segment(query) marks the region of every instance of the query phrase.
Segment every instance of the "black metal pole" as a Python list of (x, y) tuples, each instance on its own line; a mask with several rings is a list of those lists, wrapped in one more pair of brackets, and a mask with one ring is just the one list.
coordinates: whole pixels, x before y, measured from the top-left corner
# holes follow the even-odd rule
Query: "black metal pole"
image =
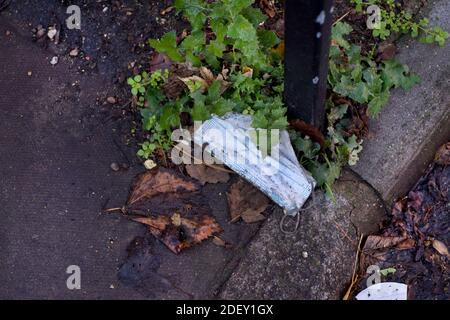
[(288, 108), (288, 115), (290, 119), (301, 119), (323, 130), (325, 122), (325, 106), (328, 66), (328, 57), (330, 44), (332, 21), (332, 0), (285, 0), (285, 101)]

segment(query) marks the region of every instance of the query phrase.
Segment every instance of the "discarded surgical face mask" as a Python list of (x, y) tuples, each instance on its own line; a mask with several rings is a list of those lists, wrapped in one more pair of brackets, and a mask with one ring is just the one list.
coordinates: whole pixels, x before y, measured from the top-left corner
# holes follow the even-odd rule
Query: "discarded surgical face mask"
[(273, 130), (255, 129), (251, 127), (252, 118), (248, 115), (229, 113), (222, 117), (213, 116), (210, 120), (205, 121), (194, 133), (194, 142), (201, 146), (207, 144), (206, 149), (213, 157), (223, 163), (263, 192), (282, 208), (287, 215), (295, 216), (311, 194), (316, 184), (315, 180), (299, 163), (291, 144), (288, 132), (284, 130)]

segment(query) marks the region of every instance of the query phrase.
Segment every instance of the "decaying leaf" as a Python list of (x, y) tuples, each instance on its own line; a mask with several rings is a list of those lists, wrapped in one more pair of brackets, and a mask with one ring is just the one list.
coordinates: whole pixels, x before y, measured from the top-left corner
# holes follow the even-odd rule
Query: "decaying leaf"
[(192, 178), (196, 179), (203, 185), (207, 183), (213, 183), (211, 184), (220, 183), (227, 183), (230, 178), (229, 173), (222, 170), (217, 169), (207, 166), (204, 164), (194, 164), (190, 165), (185, 166), (187, 172)]
[(275, 5), (273, 0), (260, 0), (259, 3), (260, 6), (265, 13), (271, 18), (275, 17), (276, 13)]
[(128, 206), (142, 200), (149, 199), (158, 194), (191, 192), (198, 191), (199, 187), (195, 182), (187, 180), (182, 177), (175, 175), (172, 171), (160, 169), (161, 170), (151, 170), (139, 176), (134, 183), (132, 189), (128, 202)]
[(232, 223), (242, 218), (247, 223), (254, 223), (265, 219), (265, 217), (262, 213), (267, 208), (271, 201), (261, 192), (250, 184), (240, 178), (239, 180), (232, 185), (227, 195), (231, 218)]
[(379, 61), (388, 60), (393, 59), (397, 51), (397, 47), (392, 43), (383, 43), (382, 45), (381, 43), (378, 49), (378, 55), (377, 60)]
[(173, 252), (177, 253), (208, 238), (221, 231), (220, 226), (210, 214), (211, 210), (207, 202), (200, 192), (200, 185), (193, 180), (171, 170), (160, 168), (145, 172), (136, 178), (132, 188), (126, 209), (127, 213), (133, 216), (133, 220), (148, 225), (150, 232)]
[(395, 247), (400, 250), (413, 248), (416, 242), (412, 239), (410, 239), (403, 237), (391, 237), (385, 236), (387, 237), (381, 236), (372, 235), (367, 238), (364, 248), (364, 251), (371, 250), (377, 250), (390, 248)]
[(181, 78), (185, 78), (193, 76), (199, 76), (198, 69), (193, 67), (187, 63), (182, 64), (173, 64), (170, 69), (169, 78), (167, 82), (163, 85), (162, 89), (164, 93), (168, 98), (173, 99), (179, 97), (182, 92), (187, 88), (184, 82), (179, 79)]
[(177, 254), (183, 250), (201, 242), (216, 233), (221, 231), (221, 229), (217, 222), (212, 217), (208, 216), (194, 217), (189, 219), (185, 218), (181, 218), (178, 225), (174, 224), (174, 220), (166, 216), (160, 216), (156, 217), (145, 217), (133, 218), (134, 221), (148, 225), (150, 231), (155, 237), (159, 239), (172, 251)]
[(448, 142), (440, 147), (436, 153), (435, 158), (435, 162), (440, 165), (445, 166), (449, 166), (450, 164), (450, 142)]
[(440, 241), (435, 239), (432, 243), (433, 248), (437, 251), (442, 255), (446, 256), (450, 258), (450, 254), (447, 247), (444, 243)]
[(201, 77), (209, 84), (211, 84), (215, 79), (214, 75), (211, 70), (203, 66), (199, 69)]

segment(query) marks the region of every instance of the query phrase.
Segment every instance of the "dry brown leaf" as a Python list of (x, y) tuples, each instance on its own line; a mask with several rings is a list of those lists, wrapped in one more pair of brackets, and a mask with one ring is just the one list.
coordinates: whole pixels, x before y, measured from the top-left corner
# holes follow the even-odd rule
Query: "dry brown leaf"
[(210, 214), (211, 210), (207, 202), (200, 192), (200, 185), (188, 177), (184, 177), (176, 171), (161, 168), (157, 170), (151, 170), (139, 176), (134, 183), (125, 212), (135, 216), (132, 220), (148, 225), (150, 232), (173, 252), (178, 253), (182, 250), (200, 242), (221, 231), (220, 226)]
[(201, 76), (208, 84), (209, 86), (215, 79), (215, 77), (211, 70), (203, 66), (199, 68), (199, 71)]
[(273, 0), (260, 0), (259, 3), (260, 6), (264, 12), (266, 14), (271, 18), (275, 17), (276, 13), (275, 5), (274, 4)]
[(372, 235), (367, 238), (367, 239), (365, 243), (364, 250), (376, 250), (388, 248), (396, 246), (406, 239), (403, 237), (387, 237)]
[(211, 184), (220, 183), (224, 183), (229, 182), (230, 176), (227, 172), (210, 167), (203, 164), (194, 164), (192, 165), (186, 165), (185, 167), (187, 172), (192, 178), (196, 179), (203, 185), (207, 183), (213, 183)]
[(383, 43), (385, 44), (381, 44), (378, 49), (378, 55), (377, 60), (379, 61), (388, 60), (392, 59), (395, 55), (396, 54), (397, 48), (394, 44), (390, 43)]
[(432, 243), (433, 248), (440, 253), (440, 254), (450, 258), (450, 254), (447, 247), (444, 243), (440, 241), (435, 239)]
[(199, 190), (199, 186), (193, 181), (189, 181), (178, 175), (168, 170), (160, 168), (159, 170), (150, 170), (140, 175), (134, 182), (128, 202), (129, 205), (134, 203), (154, 196), (163, 193), (193, 192)]
[(316, 127), (300, 119), (290, 120), (290, 126), (296, 130), (297, 131), (309, 136), (314, 142), (318, 143), (323, 147), (325, 143), (325, 138), (321, 131)]
[(155, 217), (141, 217), (133, 219), (135, 221), (149, 226), (149, 230), (155, 237), (159, 239), (172, 251), (177, 254), (183, 250), (201, 242), (212, 236), (214, 234), (222, 231), (219, 225), (212, 217), (206, 216), (194, 217), (189, 219), (185, 218), (181, 218), (180, 225), (174, 224), (172, 219), (166, 216), (159, 216)]
[(267, 208), (271, 201), (260, 191), (242, 179), (240, 179), (231, 186), (227, 196), (230, 212), (232, 222), (234, 222), (241, 218), (247, 223), (257, 222), (266, 218), (262, 213)]
[(161, 11), (161, 15), (165, 15), (165, 14), (169, 13), (175, 9), (175, 7), (174, 6), (170, 6), (166, 8)]
[(208, 89), (209, 85), (207, 81), (204, 79), (198, 76), (195, 75), (193, 76), (183, 78), (179, 77), (179, 81), (180, 79), (187, 87), (188, 85), (188, 83), (192, 81), (195, 82), (199, 82), (201, 83), (201, 87), (200, 91), (203, 92), (204, 92)]

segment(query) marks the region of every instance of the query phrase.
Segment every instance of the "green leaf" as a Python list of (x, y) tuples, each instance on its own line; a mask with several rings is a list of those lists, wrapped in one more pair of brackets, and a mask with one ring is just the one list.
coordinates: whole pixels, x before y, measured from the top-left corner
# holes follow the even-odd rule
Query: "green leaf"
[(366, 83), (362, 82), (358, 82), (355, 87), (353, 87), (349, 95), (349, 97), (356, 101), (360, 103), (365, 103), (368, 101), (369, 95), (369, 91)]
[(269, 124), (269, 122), (266, 118), (265, 113), (263, 110), (258, 110), (253, 116), (252, 123), (252, 127), (255, 128), (268, 128)]
[(385, 90), (387, 91), (382, 92), (374, 97), (369, 103), (368, 106), (368, 112), (372, 117), (376, 117), (379, 113), (381, 111), (382, 107), (386, 105), (389, 100), (390, 96), (390, 94), (389, 90)]
[(278, 129), (282, 130), (287, 128), (289, 124), (286, 117), (281, 117), (283, 118), (279, 118), (269, 124), (271, 130), (272, 129)]
[(232, 38), (241, 40), (245, 42), (255, 42), (257, 39), (256, 30), (253, 26), (246, 18), (241, 15), (238, 15), (234, 21), (229, 27), (228, 30), (227, 35)]
[(177, 110), (171, 106), (165, 106), (163, 111), (159, 120), (159, 124), (161, 128), (165, 130), (169, 130), (172, 128), (179, 126), (180, 122), (180, 119), (178, 110)]
[(203, 32), (201, 31), (197, 31), (192, 33), (183, 40), (182, 44), (181, 42), (181, 47), (192, 50), (201, 51), (202, 47), (205, 43), (205, 37)]
[(251, 22), (256, 29), (260, 24), (266, 20), (267, 20), (267, 16), (261, 12), (262, 11), (258, 9), (253, 7), (247, 7), (242, 10), (242, 14), (246, 19)]
[(160, 40), (152, 39), (149, 40), (150, 45), (157, 51), (161, 53), (167, 54), (171, 60), (176, 62), (180, 62), (184, 59), (178, 51), (177, 44), (176, 35), (175, 31), (174, 31), (164, 34), (163, 36)]
[(211, 113), (215, 114), (219, 116), (223, 116), (224, 114), (228, 112), (233, 111), (235, 104), (233, 101), (227, 99), (221, 98), (219, 98), (212, 106)]
[(208, 95), (207, 97), (208, 101), (213, 102), (218, 99), (220, 98), (221, 84), (221, 82), (216, 80), (212, 82), (208, 89)]
[(384, 276), (386, 276), (390, 274), (394, 274), (397, 270), (395, 268), (389, 267), (391, 268), (388, 268), (380, 270), (380, 274)]
[(261, 45), (266, 48), (272, 48), (276, 46), (276, 45), (280, 43), (280, 39), (277, 36), (275, 32), (268, 30), (262, 29), (258, 29), (257, 32), (258, 38)]
[(247, 8), (251, 6), (254, 2), (254, 0), (222, 0), (228, 9), (228, 10), (232, 16), (235, 16), (240, 13), (245, 8)]
[(223, 56), (223, 52), (225, 51), (226, 47), (224, 43), (220, 41), (216, 40), (212, 40), (207, 46), (206, 48), (208, 52), (215, 56), (219, 58), (222, 58)]
[(335, 24), (332, 29), (332, 39), (340, 46), (346, 49), (349, 49), (350, 45), (346, 39), (344, 37), (349, 34), (353, 31), (353, 28), (348, 24), (344, 22), (340, 21)]

